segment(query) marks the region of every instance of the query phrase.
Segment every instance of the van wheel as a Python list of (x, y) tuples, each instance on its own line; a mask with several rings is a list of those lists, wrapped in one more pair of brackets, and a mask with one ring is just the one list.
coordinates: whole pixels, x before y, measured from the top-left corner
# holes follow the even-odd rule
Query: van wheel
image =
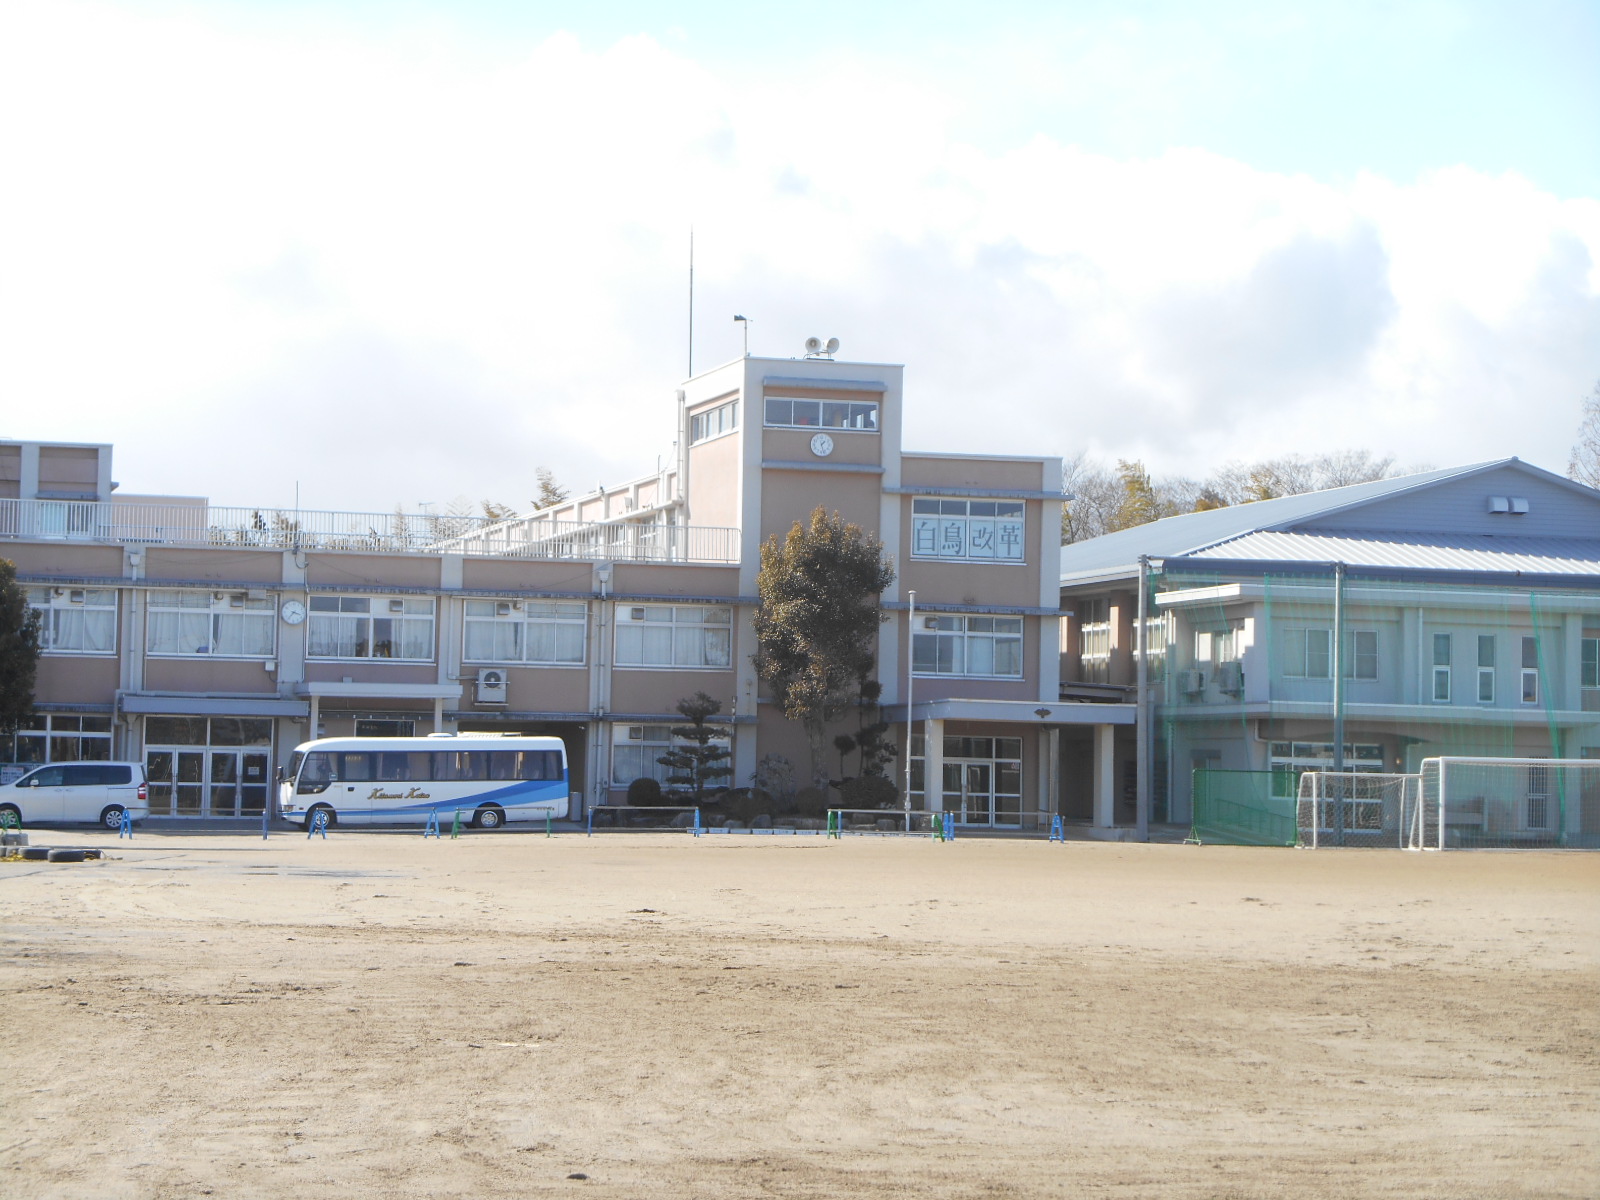
[(472, 823), (483, 829), (495, 829), (501, 827), (505, 821), (505, 814), (499, 807), (485, 807), (476, 811)]
[(4, 819), (0, 819), (0, 823), (8, 827), (17, 828), (21, 827), (20, 810), (12, 804), (0, 804), (0, 814), (4, 814)]
[(108, 807), (102, 812), (100, 820), (103, 826), (112, 830), (120, 830), (124, 815), (124, 810), (121, 806), (113, 805)]

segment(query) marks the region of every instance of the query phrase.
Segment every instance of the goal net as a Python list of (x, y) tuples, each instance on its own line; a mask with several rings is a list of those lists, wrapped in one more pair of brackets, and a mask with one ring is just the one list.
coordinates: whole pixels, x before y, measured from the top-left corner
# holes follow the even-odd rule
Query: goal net
[(1309, 771), (1300, 775), (1296, 805), (1297, 844), (1313, 848), (1332, 846), (1409, 847), (1418, 824), (1420, 783), (1418, 774), (1398, 773)]
[(1419, 805), (1408, 846), (1421, 849), (1577, 847), (1600, 848), (1600, 759), (1550, 759), (1441, 756), (1424, 760), (1419, 778)]

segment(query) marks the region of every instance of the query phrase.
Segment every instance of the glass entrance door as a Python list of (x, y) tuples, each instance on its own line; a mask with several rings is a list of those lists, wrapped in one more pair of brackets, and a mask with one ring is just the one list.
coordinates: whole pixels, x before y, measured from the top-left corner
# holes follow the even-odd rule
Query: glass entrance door
[(237, 816), (260, 816), (266, 803), (267, 787), (268, 756), (265, 752), (232, 750), (211, 750), (207, 783), (210, 805), (207, 815), (216, 817)]
[(959, 824), (989, 826), (994, 822), (993, 766), (990, 762), (948, 762), (944, 764), (943, 787), (944, 810), (956, 813), (956, 819)]

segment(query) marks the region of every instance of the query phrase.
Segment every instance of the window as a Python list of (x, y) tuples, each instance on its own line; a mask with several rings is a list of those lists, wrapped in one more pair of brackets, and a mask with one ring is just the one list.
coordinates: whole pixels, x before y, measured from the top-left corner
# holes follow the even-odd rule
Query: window
[(690, 416), (690, 445), (695, 444), (737, 429), (738, 401), (736, 400)]
[(61, 654), (114, 654), (116, 649), (117, 594), (116, 589), (29, 587), (27, 591), (28, 605), (40, 612), (40, 641), (43, 652)]
[(1600, 688), (1600, 637), (1586, 637), (1581, 640), (1581, 687), (1586, 688)]
[(354, 737), (414, 737), (415, 721), (408, 719), (367, 718), (354, 720)]
[(646, 605), (633, 606), (618, 604), (616, 627), (616, 661), (618, 666), (694, 668), (725, 668), (731, 665), (732, 608), (724, 606)]
[(0, 754), (10, 748), (9, 761), (21, 764), (76, 761), (106, 761), (111, 759), (111, 718), (107, 716), (34, 713), (24, 719), (12, 740), (0, 738)]
[[(646, 725), (624, 726), (614, 726), (612, 771), (611, 780), (614, 787), (625, 788), (636, 778), (651, 778), (665, 786), (673, 770), (657, 761), (676, 745), (688, 744), (673, 737), (671, 725)], [(727, 739), (713, 739), (710, 745), (726, 749), (731, 745)]]
[(313, 595), (309, 602), (308, 658), (429, 660), (433, 657), (435, 601), (431, 598), (404, 598)]
[(1479, 635), (1477, 639), (1477, 677), (1478, 683), (1477, 696), (1479, 703), (1493, 703), (1495, 698), (1495, 635)]
[(1328, 629), (1288, 628), (1286, 632), (1283, 674), (1288, 677), (1329, 678), (1331, 670), (1331, 635)]
[(1450, 674), (1452, 645), (1452, 635), (1448, 633), (1433, 633), (1432, 638), (1432, 662), (1433, 698), (1435, 702), (1448, 703), (1451, 699), (1451, 678)]
[(1024, 505), (1017, 502), (914, 498), (913, 503), (912, 532), (912, 557), (967, 561), (999, 561), (1020, 563), (1024, 561)]
[[(1283, 674), (1289, 677), (1330, 678), (1332, 633), (1329, 629), (1291, 628), (1286, 631), (1287, 639)], [(1377, 678), (1377, 633), (1370, 630), (1353, 630), (1345, 634), (1342, 674), (1346, 679), (1373, 680)]]
[(1109, 621), (1109, 603), (1104, 597), (1079, 601), (1076, 610), (1079, 627), (1080, 677), (1083, 682), (1108, 682), (1111, 645), (1111, 625)]
[(245, 592), (227, 592), (160, 590), (150, 592), (147, 638), (147, 653), (160, 656), (199, 656), (272, 658), (277, 609), (271, 597), (253, 598)]
[(913, 639), (913, 669), (916, 674), (1020, 678), (1022, 674), (1022, 618), (982, 616), (919, 616)]
[(1539, 700), (1538, 644), (1536, 637), (1522, 637), (1521, 642), (1521, 699), (1523, 703), (1537, 704)]
[(472, 662), (575, 664), (584, 663), (587, 610), (585, 602), (467, 600), (465, 604), (464, 660)]
[(768, 397), (765, 401), (765, 424), (769, 427), (798, 428), (827, 428), (873, 432), (878, 432), (878, 402), (848, 402), (813, 399), (792, 399)]

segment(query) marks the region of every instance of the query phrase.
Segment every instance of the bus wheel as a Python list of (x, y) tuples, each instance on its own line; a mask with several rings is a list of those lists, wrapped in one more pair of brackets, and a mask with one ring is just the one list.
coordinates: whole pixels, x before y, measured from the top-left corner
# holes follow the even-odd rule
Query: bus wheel
[(101, 813), (101, 823), (106, 829), (119, 830), (122, 823), (125, 809), (117, 805), (110, 805)]
[(335, 825), (336, 817), (333, 809), (325, 805), (316, 805), (306, 812), (306, 827), (308, 831), (312, 829), (319, 813), (323, 814), (325, 821), (325, 827), (331, 828)]
[(504, 811), (496, 807), (487, 807), (477, 810), (472, 823), (483, 829), (495, 829), (501, 827), (505, 821)]

